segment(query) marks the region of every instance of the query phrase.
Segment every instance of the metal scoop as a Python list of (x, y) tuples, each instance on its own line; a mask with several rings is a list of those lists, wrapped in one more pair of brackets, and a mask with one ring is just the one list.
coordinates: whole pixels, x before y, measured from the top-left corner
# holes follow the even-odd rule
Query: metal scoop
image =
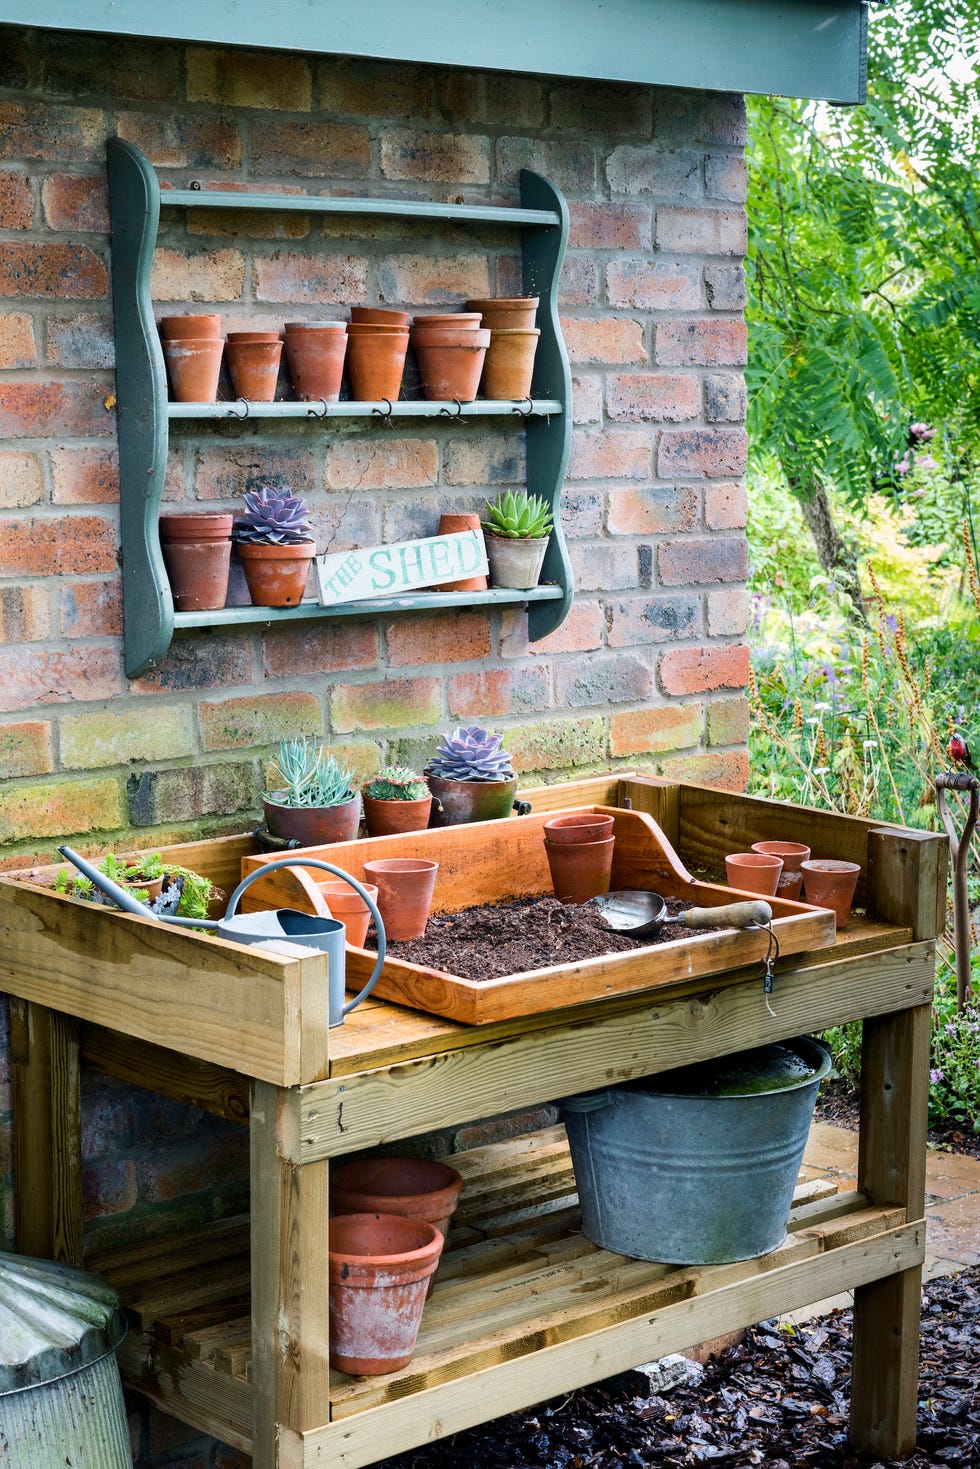
[(763, 900), (749, 900), (709, 908), (693, 907), (676, 916), (667, 916), (665, 899), (654, 892), (642, 890), (619, 890), (596, 896), (591, 900), (599, 909), (609, 928), (632, 937), (639, 937), (649, 934), (664, 924), (678, 924), (696, 930), (740, 929), (768, 925), (772, 918), (772, 907)]

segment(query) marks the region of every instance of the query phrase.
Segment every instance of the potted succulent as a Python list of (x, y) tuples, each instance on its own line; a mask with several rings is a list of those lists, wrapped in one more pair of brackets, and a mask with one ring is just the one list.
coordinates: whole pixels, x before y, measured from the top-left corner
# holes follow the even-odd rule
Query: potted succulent
[(369, 837), (426, 829), (428, 823), (432, 802), (432, 795), (422, 776), (408, 767), (387, 766), (382, 768), (362, 789), (365, 821)]
[(297, 739), (281, 739), (273, 766), (284, 786), (263, 793), (263, 804), (267, 826), (271, 834), (284, 839), (297, 839), (303, 847), (355, 839), (360, 819), (360, 796), (353, 787), (351, 770), (342, 766), (315, 740), (304, 735)]
[(426, 768), (425, 777), (434, 800), (430, 826), (444, 826), (506, 817), (512, 813), (517, 782), (508, 753), (502, 747), (503, 736), (475, 726), (457, 728), (441, 740), (435, 756)]
[[(163, 861), (159, 853), (150, 852), (121, 857), (109, 852), (98, 865), (98, 870), (157, 912), (176, 914), (182, 917), (207, 918), (211, 903), (222, 896), (221, 891), (213, 886), (209, 879), (178, 864)], [(64, 868), (59, 870), (55, 882), (55, 891), (99, 903), (108, 901), (90, 879), (82, 874)]]
[(244, 493), (246, 514), (234, 522), (233, 535), (244, 570), (252, 603), (261, 606), (295, 606), (302, 600), (311, 563), (317, 551), (305, 501), (287, 489), (268, 486)]
[(542, 497), (530, 494), (525, 490), (509, 490), (500, 494), (495, 501), (486, 503), (486, 518), (482, 521), (493, 584), (498, 587), (529, 589), (537, 586), (553, 522), (550, 506)]

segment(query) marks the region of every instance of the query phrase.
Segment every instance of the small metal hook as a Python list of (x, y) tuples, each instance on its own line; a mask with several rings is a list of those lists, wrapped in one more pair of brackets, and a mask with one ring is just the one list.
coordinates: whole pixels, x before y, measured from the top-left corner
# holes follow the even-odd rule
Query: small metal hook
[(392, 415), (393, 413), (393, 406), (391, 400), (383, 396), (379, 401), (386, 405), (384, 409), (380, 409), (376, 407), (372, 408), (372, 413), (377, 414), (383, 419), (384, 426), (391, 427), (393, 423)]
[[(328, 408), (327, 401), (321, 398), (320, 400), (310, 400), (310, 405), (307, 411), (309, 416), (319, 419), (325, 419), (328, 415)], [(317, 401), (321, 407), (316, 407)]]
[(767, 952), (763, 961), (764, 967), (764, 983), (763, 988), (766, 1007), (769, 1013), (775, 1018), (775, 1013), (772, 1008), (770, 998), (774, 991), (774, 965), (780, 956), (780, 947), (778, 938), (774, 931), (770, 920), (766, 927), (768, 941)]
[(456, 412), (452, 413), (449, 409), (444, 407), (440, 409), (440, 413), (455, 419), (462, 416), (463, 408), (462, 402), (457, 397), (450, 400), (455, 404)]
[(249, 401), (243, 397), (241, 397), (228, 405), (235, 416), (241, 419), (245, 419), (249, 417)]
[(524, 418), (530, 416), (533, 411), (533, 402), (532, 397), (528, 396), (518, 402), (515, 402), (513, 407), (512, 412)]

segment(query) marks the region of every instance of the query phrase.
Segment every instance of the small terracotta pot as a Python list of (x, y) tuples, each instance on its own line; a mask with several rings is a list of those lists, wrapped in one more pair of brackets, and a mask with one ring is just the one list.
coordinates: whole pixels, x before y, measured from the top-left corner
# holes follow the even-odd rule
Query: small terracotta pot
[(238, 554), (244, 569), (252, 604), (258, 606), (296, 606), (302, 601), (311, 564), (315, 555), (315, 542), (302, 542), (295, 544), (270, 545), (239, 543)]
[(492, 583), (497, 588), (530, 589), (538, 585), (550, 537), (519, 539), (495, 536), (490, 532), (484, 532)]
[(213, 610), (224, 607), (227, 594), (230, 564), (232, 516), (228, 514), (182, 513), (161, 516), (159, 522), (162, 553), (177, 611)]
[(766, 896), (776, 895), (778, 881), (783, 865), (782, 858), (766, 854), (751, 852), (726, 855), (725, 861), (728, 883), (732, 887)]
[(327, 402), (337, 402), (339, 398), (347, 341), (346, 330), (319, 330), (314, 327), (291, 328), (287, 326), (285, 334), (285, 351), (290, 374), (296, 395), (301, 401), (321, 399)]
[(491, 329), (528, 329), (534, 327), (540, 297), (519, 297), (517, 298), (490, 298), (482, 300), (471, 300), (466, 303), (469, 309), (481, 311), (483, 320), (483, 325)]
[(554, 844), (567, 844), (597, 842), (608, 838), (613, 835), (614, 817), (584, 812), (577, 812), (554, 817), (544, 823), (544, 838)]
[(387, 800), (370, 797), (365, 794), (363, 798), (365, 823), (370, 837), (427, 829), (432, 803), (431, 794), (421, 798), (410, 800)]
[(273, 835), (286, 839), (296, 838), (302, 847), (324, 845), (356, 839), (361, 811), (359, 794), (355, 794), (349, 801), (332, 807), (292, 807), (276, 798), (285, 798), (287, 791), (269, 792), (268, 797), (263, 796), (263, 806), (267, 828)]
[(158, 323), (162, 336), (168, 340), (176, 340), (186, 338), (197, 339), (221, 336), (221, 317), (217, 314), (190, 314), (162, 317)]
[(751, 851), (781, 857), (783, 862), (783, 867), (778, 879), (776, 894), (779, 898), (798, 900), (801, 892), (803, 874), (801, 868), (801, 863), (810, 858), (811, 849), (803, 844), (783, 841), (763, 841), (751, 844)]
[[(356, 1160), (331, 1168), (329, 1184), (331, 1213), (337, 1215), (356, 1213), (382, 1213), (423, 1220), (431, 1224), (445, 1237), (464, 1182), (456, 1170), (444, 1163), (425, 1159), (384, 1157)], [(427, 1296), (431, 1294), (435, 1279), (434, 1275), (428, 1279)]]
[(364, 863), (365, 876), (378, 887), (377, 904), (384, 922), (388, 938), (394, 941), (409, 940), (424, 935), (432, 900), (439, 864), (431, 860), (407, 857), (378, 859)]
[(277, 336), (274, 340), (235, 341), (229, 340), (227, 348), (228, 364), (234, 390), (241, 398), (256, 402), (270, 402), (274, 400), (283, 345)]
[[(474, 513), (455, 514), (447, 513), (441, 515), (438, 528), (439, 534), (456, 534), (471, 530), (483, 536), (482, 527), (479, 515)], [(485, 574), (433, 586), (432, 591), (458, 591), (487, 590), (489, 580)]]
[(540, 330), (493, 329), (491, 333), (491, 340), (484, 366), (481, 387), (484, 397), (496, 400), (520, 400), (530, 397), (534, 362)]
[[(371, 918), (370, 912), (364, 900), (347, 883), (335, 881), (324, 881), (316, 884), (330, 912), (331, 916), (344, 924), (346, 931), (346, 943), (355, 947), (363, 948)], [(373, 900), (377, 901), (377, 889), (373, 884), (361, 884)], [(355, 1208), (343, 1209), (336, 1208), (334, 1212), (359, 1212)], [(402, 1212), (396, 1209), (387, 1212)]]
[(403, 330), (383, 331), (359, 333), (351, 331), (348, 336), (347, 365), (352, 395), (355, 401), (378, 401), (385, 399), (393, 403), (398, 400), (408, 346), (408, 332)]
[(598, 895), (609, 891), (615, 837), (611, 836), (602, 840), (584, 843), (552, 842), (545, 838), (545, 847), (555, 895), (561, 901), (568, 904), (581, 904)]
[(149, 904), (162, 894), (164, 877), (162, 874), (159, 878), (145, 879), (120, 877), (116, 879), (121, 887), (122, 887), (139, 901)]
[(215, 402), (225, 344), (222, 338), (211, 336), (194, 339), (186, 338), (163, 341), (163, 352), (172, 388), (174, 402)]
[(829, 908), (835, 912), (837, 930), (845, 928), (849, 920), (854, 894), (861, 869), (859, 864), (837, 859), (813, 859), (802, 861), (803, 882), (805, 901), (818, 907)]
[(422, 378), (424, 397), (430, 401), (473, 401), (476, 397), (490, 336), (489, 332), (479, 331), (467, 334), (473, 338), (472, 343), (462, 340), (455, 344), (436, 344), (426, 341), (424, 332), (412, 339)]
[(434, 798), (430, 827), (439, 828), (452, 825), (505, 818), (512, 814), (517, 788), (517, 778), (496, 782), (451, 780), (425, 773), (425, 778)]
[(470, 331), (480, 329), (482, 322), (480, 311), (472, 312), (438, 313), (416, 315), (412, 317), (413, 328), (430, 327), (442, 329), (449, 329), (456, 328)]
[(429, 1278), (435, 1272), (444, 1241), (439, 1231), (427, 1221), (378, 1212), (337, 1215), (329, 1221), (329, 1361), (334, 1369), (354, 1375), (382, 1375), (403, 1369), (410, 1362), (419, 1331)]
[(363, 306), (353, 306), (350, 310), (351, 323), (365, 323), (404, 327), (408, 326), (410, 322), (410, 317), (409, 313), (392, 309)]

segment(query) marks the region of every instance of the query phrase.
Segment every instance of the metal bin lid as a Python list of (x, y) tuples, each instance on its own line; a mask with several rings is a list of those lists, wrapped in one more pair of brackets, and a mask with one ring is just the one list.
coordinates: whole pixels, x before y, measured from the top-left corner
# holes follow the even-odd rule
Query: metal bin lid
[(99, 1360), (119, 1344), (127, 1328), (116, 1293), (98, 1276), (69, 1265), (0, 1252), (0, 1396), (56, 1380)]

